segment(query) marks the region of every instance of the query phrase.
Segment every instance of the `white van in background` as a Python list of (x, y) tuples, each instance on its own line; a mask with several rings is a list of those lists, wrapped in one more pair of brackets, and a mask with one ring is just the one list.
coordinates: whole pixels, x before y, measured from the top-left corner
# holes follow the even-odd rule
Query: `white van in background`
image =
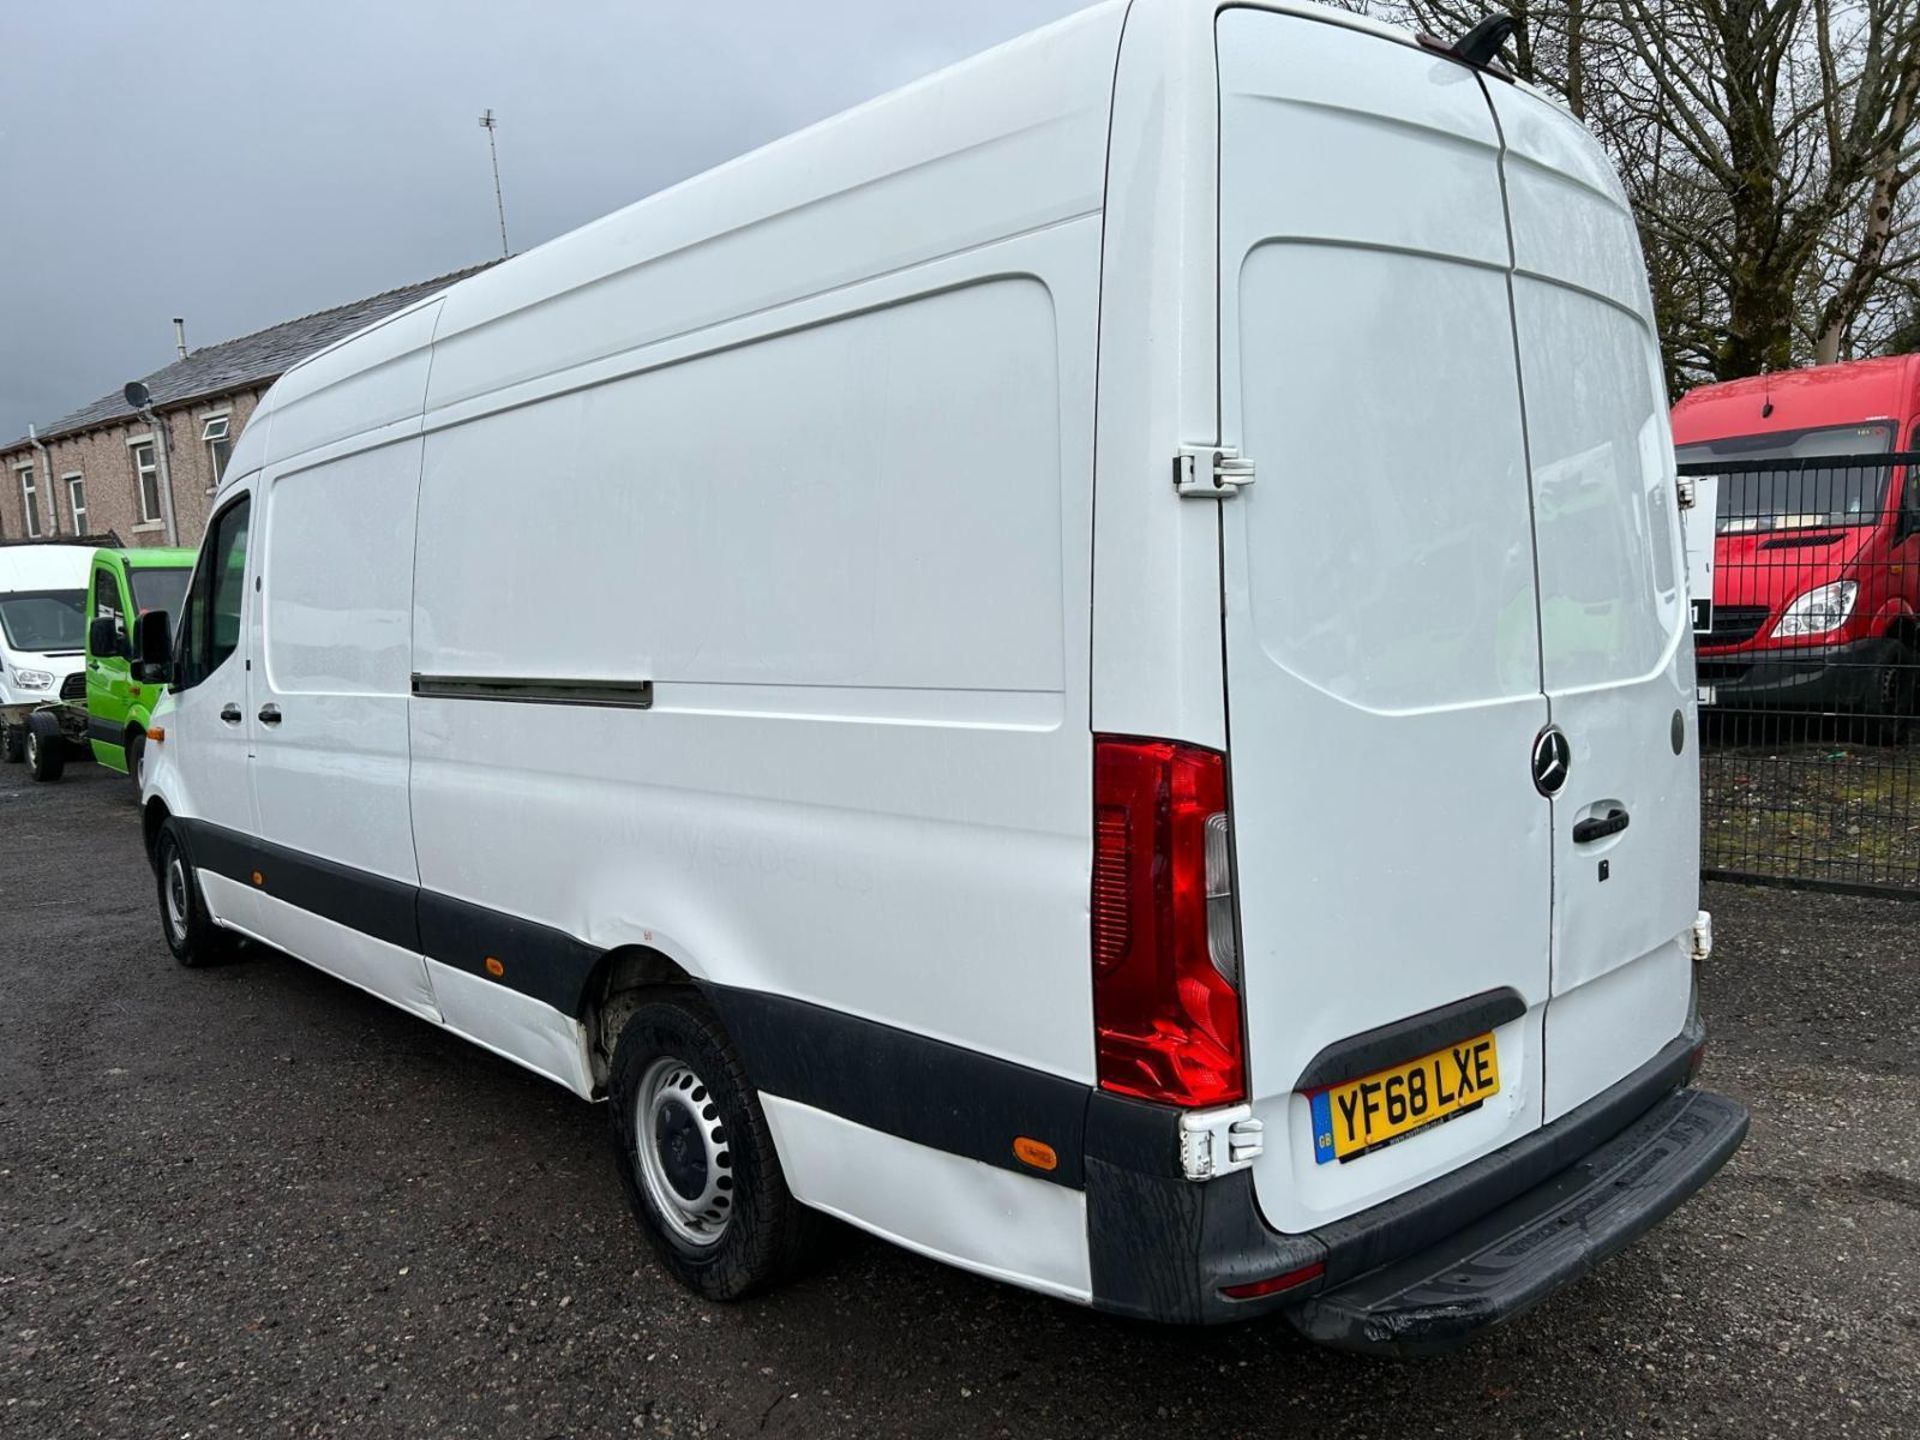
[(177, 631), (172, 697), (150, 733), (144, 807), (169, 945), (194, 965), (240, 934), (274, 945), (610, 1107), (622, 1175), (666, 1265), (709, 1297), (746, 1295), (806, 1260), (821, 1211), (967, 1269), (1123, 1314), (1201, 1323), (1283, 1310), (1312, 1337), (1361, 1349), (1433, 1349), (1529, 1307), (1651, 1226), (1709, 1178), (1745, 1135), (1745, 1111), (1698, 1089), (1698, 731), (1670, 442), (1643, 265), (1622, 191), (1593, 140), (1546, 98), (1400, 31), (1309, 5), (1113, 0), (692, 180), (452, 287), (289, 371), (235, 448)]
[[(90, 536), (83, 544), (36, 540), (0, 542), (0, 760), (10, 763), (26, 762), (37, 776), (52, 763), (56, 772), (68, 743), (85, 743), (85, 658), (88, 580), (95, 543)], [(78, 701), (78, 708), (62, 714), (60, 706)]]

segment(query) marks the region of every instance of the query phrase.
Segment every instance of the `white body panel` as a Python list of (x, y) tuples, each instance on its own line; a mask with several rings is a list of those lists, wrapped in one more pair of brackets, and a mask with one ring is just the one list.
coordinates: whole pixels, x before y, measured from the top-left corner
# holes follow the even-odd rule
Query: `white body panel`
[(1070, 1300), (1085, 1301), (1091, 1297), (1091, 1279), (1087, 1264), (1085, 1199), (1079, 1193), (878, 1132), (814, 1108), (773, 1096), (762, 1101), (792, 1192), (800, 1200), (929, 1257)]
[[(318, 915), (262, 891), (252, 893), (248, 921), (230, 920), (232, 926), (383, 999), (421, 1018), (439, 1023), (442, 1017), (420, 956)], [(208, 872), (200, 872), (204, 883)]]
[[(1502, 206), (1503, 130), (1474, 75), (1379, 26), (1298, 6), (1218, 9), (1174, 0), (1115, 0), (691, 181), (490, 270), (289, 371), (242, 435), (215, 513), (244, 491), (254, 506), (240, 653), (172, 702), (146, 771), (150, 799), (314, 862), (313, 904), (348, 870), (387, 899), (382, 940), (202, 865), (215, 915), (587, 1096), (605, 1079), (590, 1006), (521, 989), (531, 956), (460, 953), (469, 906), (559, 953), (663, 955), (699, 982), (819, 1005), (1083, 1086), (1096, 1085), (1089, 930), (1095, 734), (1158, 736), (1230, 752), (1253, 1100), (1270, 1138), (1255, 1178), (1268, 1221), (1302, 1230), (1401, 1192), (1532, 1129), (1678, 1030), (1669, 910), (1692, 880), (1641, 866), (1640, 812), (1678, 801), (1681, 768), (1652, 756), (1640, 726), (1677, 674), (1664, 608), (1639, 609), (1601, 662), (1570, 638), (1543, 674), (1540, 614), (1561, 575), (1535, 577), (1534, 492), (1557, 476), (1596, 474), (1595, 440), (1521, 406), (1520, 384), (1563, 385), (1514, 335), (1588, 304), (1571, 323), (1624, 368), (1607, 411), (1610, 501), (1634, 516), (1616, 555), (1645, 558), (1659, 428), (1644, 415), (1630, 262), (1568, 259), (1550, 187), (1592, 160), (1542, 118), (1515, 110), (1540, 176), (1515, 182), (1519, 277)], [(1085, 1195), (771, 1093), (762, 1098), (795, 1195), (932, 1256), (1071, 1299), (1094, 1297)], [(1295, 1077), (1321, 1047), (1375, 1025), (1500, 986), (1519, 990), (1527, 1010), (1498, 1030), (1503, 1092), (1480, 1110), (1349, 1166), (1315, 1167)], [(1591, 730), (1577, 765), (1636, 811), (1621, 884), (1558, 905), (1553, 869), (1573, 819), (1535, 794), (1525, 762), (1533, 736), (1562, 703)], [(1168, 480), (1178, 445), (1244, 445), (1259, 483), (1226, 503), (1180, 501)], [(622, 686), (622, 703), (524, 703), (502, 687)], [(1437, 453), (1467, 494), (1418, 483)], [(1656, 1017), (1618, 1044), (1623, 1005)]]

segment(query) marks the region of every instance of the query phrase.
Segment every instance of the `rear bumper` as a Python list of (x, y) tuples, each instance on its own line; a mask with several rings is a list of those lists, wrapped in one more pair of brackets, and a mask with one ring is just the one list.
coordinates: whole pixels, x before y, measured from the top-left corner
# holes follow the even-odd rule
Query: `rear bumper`
[(1342, 1349), (1412, 1355), (1452, 1348), (1477, 1331), (1524, 1313), (1646, 1232), (1705, 1184), (1745, 1139), (1749, 1116), (1737, 1102), (1685, 1088), (1674, 1093), (1620, 1134), (1554, 1177), (1457, 1234), (1392, 1265), (1310, 1299), (1288, 1314), (1294, 1325), (1316, 1340)]
[[(1747, 1113), (1731, 1101), (1683, 1088), (1699, 1033), (1680, 1035), (1639, 1070), (1558, 1121), (1402, 1196), (1312, 1232), (1288, 1236), (1268, 1229), (1260, 1215), (1249, 1170), (1194, 1185), (1159, 1158), (1177, 1152), (1165, 1139), (1166, 1111), (1102, 1094), (1088, 1108), (1085, 1177), (1095, 1305), (1141, 1319), (1216, 1324), (1284, 1310), (1312, 1337), (1350, 1348), (1399, 1351), (1447, 1348), (1481, 1328), (1519, 1314), (1650, 1228), (1708, 1180), (1745, 1137)], [(1252, 1300), (1230, 1300), (1221, 1290), (1317, 1265), (1324, 1274), (1300, 1287)], [(1474, 1266), (1474, 1285), (1413, 1282), (1442, 1271), (1451, 1283), (1462, 1266)]]
[(1853, 709), (1873, 704), (1879, 694), (1879, 668), (1899, 649), (1895, 641), (1883, 637), (1829, 646), (1698, 654), (1696, 663), (1698, 684), (1712, 689), (1716, 706), (1786, 705)]

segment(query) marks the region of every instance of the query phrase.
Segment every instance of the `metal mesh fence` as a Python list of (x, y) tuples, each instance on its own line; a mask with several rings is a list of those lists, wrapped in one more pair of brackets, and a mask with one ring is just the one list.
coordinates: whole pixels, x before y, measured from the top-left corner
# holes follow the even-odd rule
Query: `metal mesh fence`
[(1710, 877), (1787, 883), (1819, 888), (1920, 896), (1920, 747), (1915, 740), (1916, 679), (1920, 679), (1920, 467), (1920, 453), (1886, 453), (1743, 462), (1718, 459), (1679, 467), (1716, 492), (1710, 605), (1697, 585), (1694, 620), (1703, 731), (1703, 867)]

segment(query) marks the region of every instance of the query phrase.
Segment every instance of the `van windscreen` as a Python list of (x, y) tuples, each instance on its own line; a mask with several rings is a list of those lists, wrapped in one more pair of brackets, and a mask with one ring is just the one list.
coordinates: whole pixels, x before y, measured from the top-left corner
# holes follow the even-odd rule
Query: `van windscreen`
[(0, 594), (0, 630), (10, 648), (20, 651), (37, 652), (79, 651), (84, 648), (86, 628), (85, 590), (75, 589), (55, 591), (22, 591)]
[[(1818, 466), (1795, 470), (1736, 471), (1720, 476), (1716, 526), (1720, 533), (1820, 526), (1875, 524), (1882, 515), (1890, 469), (1882, 464)], [(1893, 424), (1881, 423), (1825, 427), (1705, 441), (1676, 447), (1676, 459), (1682, 464), (1721, 462), (1733, 467), (1761, 461), (1864, 457), (1889, 453), (1894, 446)]]
[(177, 618), (180, 613), (191, 571), (188, 567), (159, 569), (134, 568), (128, 571), (136, 613), (143, 615), (151, 611), (163, 611), (172, 619)]

